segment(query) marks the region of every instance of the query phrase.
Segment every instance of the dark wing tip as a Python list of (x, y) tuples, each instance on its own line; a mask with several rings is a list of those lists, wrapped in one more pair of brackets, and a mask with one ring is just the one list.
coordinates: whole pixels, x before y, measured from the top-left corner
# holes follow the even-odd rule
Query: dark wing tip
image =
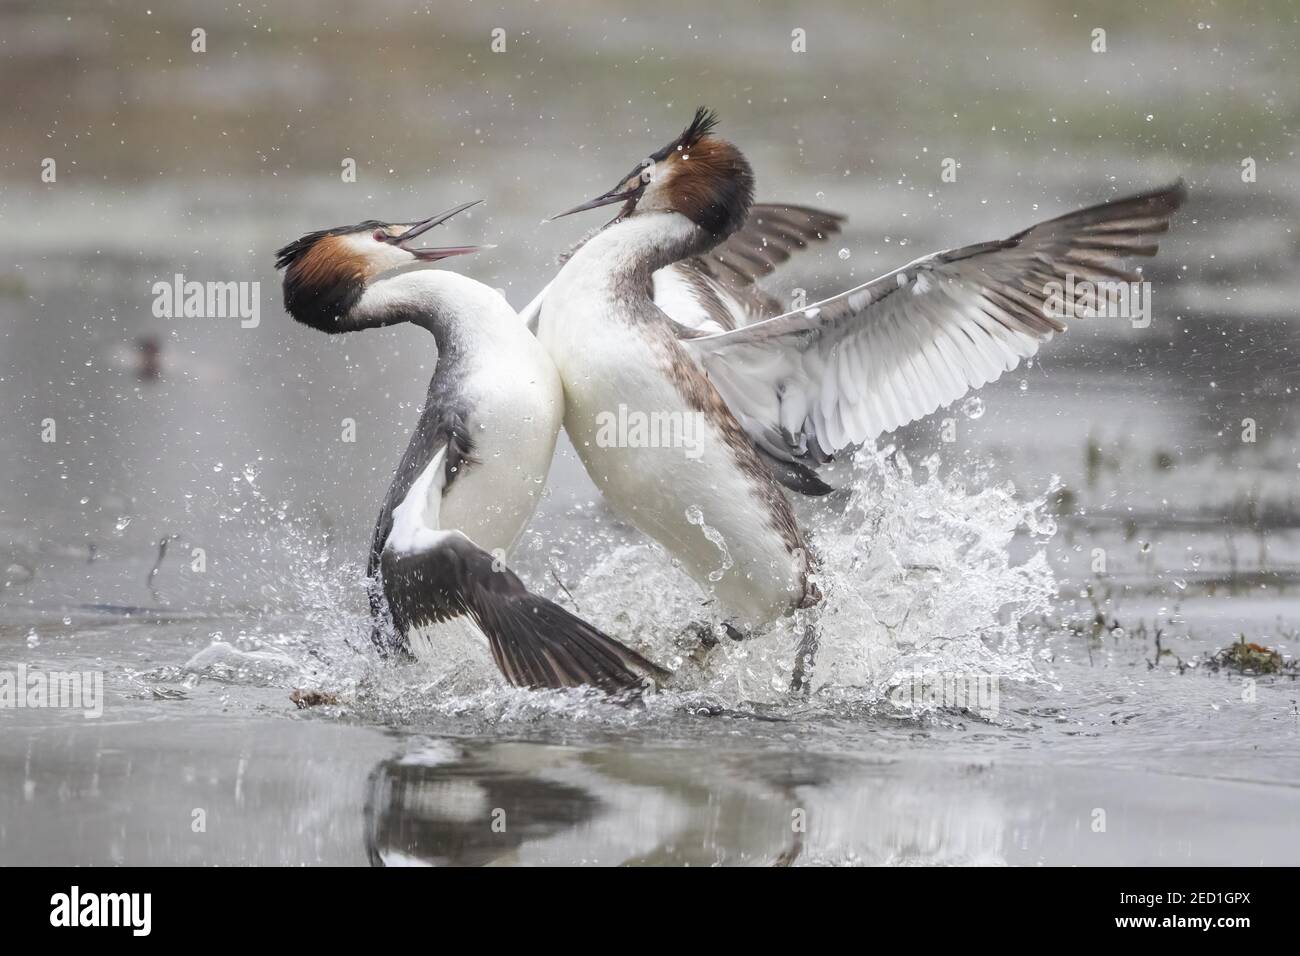
[(1095, 230), (1108, 224), (1124, 225), (1121, 231), (1134, 235), (1141, 235), (1166, 231), (1169, 218), (1186, 202), (1190, 191), (1181, 176), (1172, 184), (1132, 195), (1110, 200), (1072, 211), (1030, 227), (1010, 237), (1009, 241), (1016, 242), (1030, 235), (1043, 235), (1054, 232)]
[(1178, 209), (1185, 204), (1189, 197), (1189, 188), (1183, 177), (1179, 176), (1175, 181), (1167, 186), (1154, 190), (1150, 194), (1152, 198), (1161, 201), (1171, 212)]
[(1116, 202), (1140, 209), (1152, 215), (1171, 215), (1185, 204), (1189, 196), (1189, 190), (1184, 179), (1180, 176), (1171, 184)]
[(847, 214), (801, 204), (789, 203), (755, 203), (751, 210), (751, 216), (775, 213), (779, 215), (803, 217), (809, 226), (817, 227), (824, 225), (836, 231), (848, 218)]
[(528, 591), (518, 577), (462, 534), (450, 534), (434, 546), (418, 553), (401, 555), (385, 548), (381, 559), (385, 596), (396, 627), (404, 635), (411, 627), (443, 622), (467, 613), (487, 639), (496, 664), (511, 685), (533, 688), (561, 688), (589, 685), (612, 694), (643, 688), (646, 674), (661, 679), (670, 673), (551, 601)]
[(663, 679), (671, 673), (545, 598), (530, 593), (514, 598), (509, 610), (499, 609), (480, 622), (491, 643), (493, 654), (503, 673), (513, 685), (535, 688), (560, 688), (586, 685), (614, 694), (645, 688), (646, 676)]
[[(835, 492), (835, 487), (822, 480), (813, 468), (801, 461), (778, 457), (760, 443), (755, 442), (755, 448), (767, 463), (777, 481), (790, 490), (809, 497), (819, 497)], [(808, 454), (808, 460), (816, 460), (815, 456)], [(830, 456), (825, 456), (826, 460), (830, 460)]]

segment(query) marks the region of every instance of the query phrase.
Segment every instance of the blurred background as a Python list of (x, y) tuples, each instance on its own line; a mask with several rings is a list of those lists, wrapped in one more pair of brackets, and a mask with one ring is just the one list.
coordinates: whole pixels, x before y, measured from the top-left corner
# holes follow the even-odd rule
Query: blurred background
[[(1286, 0), (1245, 4), (1111, 0), (1096, 3), (746, 2), (670, 5), (627, 2), (278, 2), (6, 0), (0, 8), (0, 492), (0, 659), (76, 658), (131, 671), (185, 658), (216, 640), (261, 640), (251, 619), (338, 602), (359, 628), (364, 608), (356, 578), (380, 501), (418, 414), (436, 358), (432, 338), (414, 327), (328, 338), (295, 324), (283, 313), (273, 251), (307, 231), (366, 219), (413, 220), (475, 197), (487, 202), (439, 231), (439, 242), (497, 244), (496, 250), (452, 263), (524, 306), (556, 270), (556, 257), (602, 219), (542, 220), (605, 189), (708, 104), (755, 166), (759, 199), (819, 206), (848, 214), (845, 231), (773, 276), (774, 291), (830, 295), (936, 249), (1003, 236), (1070, 209), (1185, 178), (1192, 196), (1144, 274), (1153, 282), (1153, 322), (1083, 321), (973, 400), (880, 441), (979, 487), (1011, 482), (1018, 496), (1046, 496), (1053, 523), (1016, 537), (1018, 552), (1045, 551), (1057, 585), (1049, 624), (1088, 665), (1103, 641), (1142, 673), (1163, 661), (1159, 633), (1186, 640), (1178, 665), (1246, 634), (1285, 655), (1294, 654), (1300, 555), (1300, 355), (1297, 125), (1300, 121), (1300, 8)], [(580, 568), (618, 527), (566, 447), (518, 561), (533, 584), (556, 594), (546, 570)], [(153, 284), (186, 280), (260, 283), (260, 321), (155, 316)], [(1206, 768), (1253, 731), (1241, 716), (1217, 729), (1174, 719), (1168, 737), (1147, 725), (1126, 750), (1136, 764), (1193, 739), (1223, 744), (1185, 757)], [(1113, 684), (1094, 674), (1059, 711), (1109, 727)], [(992, 849), (980, 841), (975, 857), (1006, 858), (1016, 841), (994, 807)], [(1269, 853), (1269, 834), (1224, 832), (1216, 846), (1231, 860), (1235, 840)], [(1205, 709), (1176, 690), (1155, 708), (1163, 717)], [(269, 834), (282, 828), (283, 790), (263, 794)], [(42, 828), (56, 844), (61, 816), (28, 817), (34, 854)], [(1073, 861), (1084, 851), (1058, 830), (1051, 858)], [(1241, 774), (1292, 778), (1296, 767), (1252, 764)], [(354, 577), (332, 591), (319, 570), (343, 567)], [(940, 442), (942, 418), (956, 418), (957, 442)], [(1109, 556), (1104, 583), (1093, 565), (1096, 546)], [(103, 845), (101, 859), (130, 859), (130, 850)], [(281, 686), (257, 704), (285, 708)], [(1190, 815), (1229, 804), (1210, 794)], [(143, 750), (192, 745), (148, 738)], [(908, 818), (896, 840), (926, 827)], [(65, 765), (91, 765), (80, 750)]]
[[(1092, 480), (1099, 508), (1175, 511), (1151, 495), (1150, 475), (1212, 459), (1177, 510), (1294, 512), (1296, 345), (1297, 9), (1284, 1), (1230, 12), (1212, 3), (1103, 3), (1075, 13), (1051, 4), (715, 3), (682, 13), (636, 3), (289, 3), (6, 3), (0, 16), (3, 139), (0, 143), (0, 398), (8, 463), (0, 480), (0, 521), (20, 566), (39, 564), (60, 548), (96, 548), (99, 557), (141, 555), (147, 571), (162, 535), (181, 535), (208, 548), (207, 586), (228, 597), (266, 553), (249, 554), (254, 489), (292, 519), (332, 528), (339, 555), (359, 560), (377, 504), (416, 416), (435, 357), (431, 340), (413, 327), (330, 340), (294, 325), (282, 311), (273, 250), (308, 230), (373, 218), (402, 221), (480, 196), (487, 204), (450, 226), (447, 241), (497, 242), (497, 250), (454, 264), (523, 306), (554, 272), (555, 258), (599, 218), (543, 224), (544, 217), (596, 193), (677, 132), (701, 102), (720, 111), (723, 131), (752, 157), (761, 198), (823, 206), (850, 216), (845, 234), (775, 276), (775, 288), (831, 294), (934, 249), (1004, 235), (1055, 213), (1184, 176), (1194, 197), (1151, 267), (1155, 321), (1142, 331), (1116, 320), (1080, 324), (1039, 359), (981, 394), (989, 414), (963, 422), (960, 449), (1004, 446), (997, 459), (1032, 489), (1059, 472), (1076, 500)], [(260, 282), (260, 321), (155, 317), (153, 285), (179, 273), (191, 280)], [(579, 468), (565, 455), (553, 483), (565, 503), (592, 497)], [(134, 561), (121, 579), (55, 576), (78, 587), (141, 587)], [(914, 444), (937, 433), (939, 416), (913, 429)], [(1257, 443), (1240, 441), (1244, 417), (1257, 421)], [(57, 443), (42, 443), (41, 421), (57, 421)], [(959, 164), (955, 183), (939, 180), (945, 158)], [(1116, 487), (1097, 488), (1113, 469), (1127, 473)], [(57, 181), (42, 182), (44, 159), (55, 160)], [(99, 599), (135, 603), (141, 594), (105, 593)], [(355, 442), (343, 442), (343, 419), (355, 420)], [(1255, 182), (1242, 182), (1245, 158), (1257, 167)], [(194, 585), (162, 570), (168, 588)]]

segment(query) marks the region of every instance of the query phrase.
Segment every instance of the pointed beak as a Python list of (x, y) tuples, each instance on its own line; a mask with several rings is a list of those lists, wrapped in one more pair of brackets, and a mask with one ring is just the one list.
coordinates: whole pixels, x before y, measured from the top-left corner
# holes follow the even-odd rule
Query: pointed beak
[(599, 207), (630, 200), (638, 194), (639, 189), (631, 189), (619, 192), (611, 191), (566, 211), (551, 217), (549, 221), (553, 221), (560, 218)]
[(466, 255), (495, 248), (492, 244), (407, 249), (415, 255), (416, 259), (420, 261), (436, 261), (447, 258), (462, 255)]
[(388, 238), (389, 242), (411, 253), (420, 261), (436, 261), (453, 256), (469, 254), (494, 247), (487, 245), (475, 245), (421, 248), (409, 248), (407, 243), (426, 232), (466, 210), (484, 201), (480, 199), (461, 204), (427, 219), (409, 224), (407, 229), (399, 235)]

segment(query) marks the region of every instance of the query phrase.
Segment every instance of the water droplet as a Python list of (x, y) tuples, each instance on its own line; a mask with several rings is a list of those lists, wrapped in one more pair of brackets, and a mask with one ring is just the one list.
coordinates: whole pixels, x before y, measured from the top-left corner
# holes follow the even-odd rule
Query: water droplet
[(850, 258), (850, 251), (846, 248), (841, 248), (838, 253), (839, 258), (842, 260), (846, 260)]
[(6, 587), (18, 583), (25, 583), (31, 580), (34, 576), (33, 572), (28, 568), (15, 562), (7, 566), (4, 573), (4, 579), (0, 583)]
[(963, 402), (960, 407), (963, 414), (971, 420), (976, 420), (982, 417), (985, 411), (985, 405), (981, 398), (977, 396), (972, 396)]
[(1187, 586), (1187, 582), (1181, 578), (1174, 578), (1173, 581), (1174, 585), (1180, 590), (1184, 590)]
[(707, 575), (710, 582), (716, 582), (722, 579), (723, 575), (734, 566), (734, 561), (730, 554), (723, 536), (718, 530), (704, 523), (704, 515), (698, 506), (691, 505), (686, 509), (685, 514), (689, 523), (700, 527), (706, 539), (717, 547), (722, 556), (722, 566)]

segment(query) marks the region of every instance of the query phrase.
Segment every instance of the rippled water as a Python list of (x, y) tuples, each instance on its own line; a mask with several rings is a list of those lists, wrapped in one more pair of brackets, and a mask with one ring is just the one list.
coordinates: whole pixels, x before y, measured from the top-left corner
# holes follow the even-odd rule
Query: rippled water
[[(3, 50), (6, 77), (82, 57), (60, 76), (79, 112), (34, 89), (23, 111), (5, 104), (15, 150), (59, 154), (60, 184), (36, 189), (27, 153), (0, 156), (14, 177), (0, 188), (0, 442), (0, 668), (103, 673), (103, 717), (50, 708), (0, 710), (0, 863), (1294, 863), (1300, 691), (1294, 680), (1300, 547), (1294, 156), (1279, 144), (1297, 95), (1276, 67), (1295, 31), (1190, 21), (1163, 6), (1139, 25), (1115, 10), (1111, 36), (1150, 67), (1118, 78), (1067, 53), (1072, 22), (1035, 12), (1014, 44), (975, 11), (934, 26), (900, 6), (846, 31), (851, 5), (807, 10), (819, 66), (785, 65), (779, 85), (755, 66), (774, 39), (758, 26), (702, 10), (689, 28), (631, 5), (622, 17), (594, 12), (562, 34), (531, 14), (478, 4), (433, 24), (386, 3), (371, 18), (325, 23), (292, 5), (253, 23), (232, 8), (210, 16), (247, 45), (191, 66), (154, 48), (194, 12), (76, 12), (70, 22), (35, 4), (3, 14), (42, 42)], [(531, 584), (675, 669), (675, 679), (631, 708), (575, 692), (532, 693), (501, 688), (481, 648), (450, 669), (386, 663), (371, 655), (361, 577), (369, 528), (436, 361), (431, 339), (409, 327), (326, 341), (281, 314), (270, 251), (306, 229), (377, 215), (423, 214), (482, 193), (490, 203), (458, 220), (458, 239), (501, 244), (465, 269), (523, 304), (585, 224), (539, 224), (559, 207), (605, 188), (706, 93), (756, 162), (763, 196), (824, 205), (850, 213), (845, 235), (796, 263), (776, 286), (832, 292), (936, 247), (1009, 233), (1038, 217), (1183, 174), (1193, 197), (1151, 267), (1156, 319), (1142, 331), (1112, 319), (1079, 324), (998, 384), (836, 467), (831, 498), (798, 505), (823, 559), (820, 659), (808, 697), (786, 692), (795, 639), (789, 627), (699, 652), (700, 628), (720, 623), (707, 595), (605, 509), (566, 443), (515, 564)], [(175, 275), (262, 282), (261, 323), (153, 317), (151, 285)], [(1241, 637), (1280, 653), (1281, 673), (1245, 674), (1216, 657)], [(496, 23), (521, 24), (517, 60), (484, 60), (478, 37)], [(925, 696), (942, 677), (985, 682), (965, 707)], [(963, 174), (948, 193), (931, 186), (930, 164), (960, 148)], [(332, 171), (350, 153), (363, 156), (364, 182), (342, 189)], [(1249, 188), (1236, 173), (1243, 148), (1264, 157), (1266, 175)], [(91, 41), (107, 15), (122, 38), (112, 58)], [(1225, 110), (1222, 89), (1238, 90), (1252, 105)], [(316, 692), (317, 705), (298, 710), (293, 692)], [(684, 37), (716, 57), (687, 56)]]

